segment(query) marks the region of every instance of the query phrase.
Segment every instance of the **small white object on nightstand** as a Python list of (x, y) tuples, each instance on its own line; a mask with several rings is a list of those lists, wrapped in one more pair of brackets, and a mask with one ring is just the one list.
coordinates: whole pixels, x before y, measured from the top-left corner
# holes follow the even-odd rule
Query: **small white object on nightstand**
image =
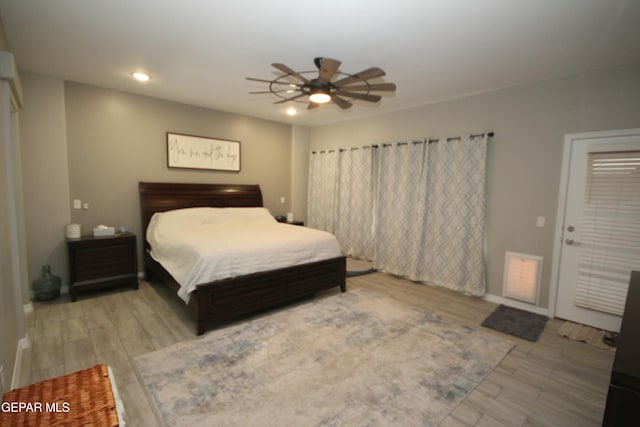
[(94, 237), (105, 236), (111, 236), (115, 234), (115, 228), (111, 226), (101, 225), (97, 226), (93, 228), (93, 233)]

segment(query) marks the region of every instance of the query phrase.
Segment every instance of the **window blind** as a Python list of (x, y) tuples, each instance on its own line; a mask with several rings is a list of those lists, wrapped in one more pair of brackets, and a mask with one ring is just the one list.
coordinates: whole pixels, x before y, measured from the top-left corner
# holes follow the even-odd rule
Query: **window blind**
[(618, 315), (623, 313), (631, 270), (640, 270), (640, 151), (608, 153), (590, 153), (588, 157), (588, 166), (581, 228), (580, 249), (576, 289), (575, 305)]

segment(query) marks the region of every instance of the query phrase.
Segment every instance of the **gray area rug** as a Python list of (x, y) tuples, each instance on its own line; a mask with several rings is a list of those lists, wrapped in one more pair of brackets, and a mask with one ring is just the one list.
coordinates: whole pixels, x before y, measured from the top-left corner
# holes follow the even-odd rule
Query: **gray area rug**
[(483, 321), (482, 326), (521, 338), (533, 342), (537, 341), (545, 327), (548, 317), (504, 305), (500, 305)]
[(437, 426), (494, 368), (513, 347), (513, 342), (412, 308), (370, 291), (356, 290), (319, 299), (249, 321), (211, 332), (201, 338), (177, 344), (134, 359), (136, 370), (165, 426), (361, 426)]

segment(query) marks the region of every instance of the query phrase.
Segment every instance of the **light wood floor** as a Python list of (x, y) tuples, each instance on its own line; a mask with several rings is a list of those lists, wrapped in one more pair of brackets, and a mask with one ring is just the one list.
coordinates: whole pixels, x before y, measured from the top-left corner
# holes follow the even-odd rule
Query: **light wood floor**
[[(112, 366), (121, 397), (124, 402), (128, 426), (155, 426), (159, 424), (134, 371), (133, 358), (183, 340), (194, 338), (195, 325), (186, 315), (186, 310), (164, 285), (141, 282), (139, 291), (124, 289), (80, 297), (79, 301), (72, 303), (63, 297), (52, 303), (35, 303), (34, 312), (25, 316), (32, 345), (24, 353), (19, 380), (21, 386), (81, 369), (100, 362)], [(610, 370), (615, 356), (613, 352), (563, 338), (556, 333), (562, 321), (551, 319), (538, 342), (532, 343), (485, 329), (514, 341), (516, 346), (487, 378), (459, 405), (441, 425), (449, 427), (458, 426), (601, 426)], [(348, 278), (347, 289), (368, 288), (423, 310), (427, 310), (469, 326), (481, 328), (480, 324), (497, 305), (479, 299), (415, 283), (380, 273)]]

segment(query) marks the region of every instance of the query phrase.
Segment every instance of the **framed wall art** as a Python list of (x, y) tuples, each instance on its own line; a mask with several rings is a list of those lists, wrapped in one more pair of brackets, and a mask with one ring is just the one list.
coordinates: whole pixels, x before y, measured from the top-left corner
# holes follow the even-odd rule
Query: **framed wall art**
[(197, 136), (167, 132), (167, 160), (169, 168), (181, 168), (214, 170), (239, 172), (241, 163), (240, 152), (240, 142), (236, 141)]

